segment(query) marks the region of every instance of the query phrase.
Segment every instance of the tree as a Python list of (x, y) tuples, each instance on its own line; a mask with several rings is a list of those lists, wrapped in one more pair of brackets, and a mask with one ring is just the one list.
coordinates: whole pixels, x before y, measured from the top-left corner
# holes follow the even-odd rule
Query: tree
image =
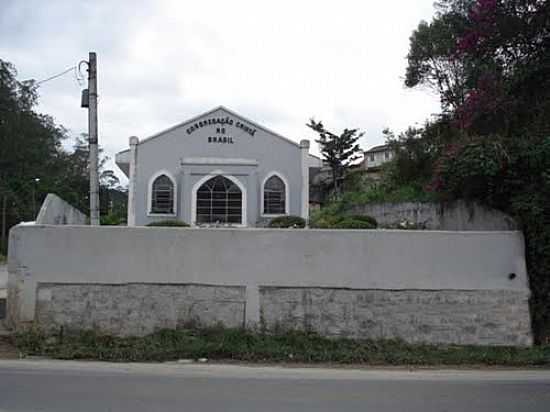
[(430, 23), (422, 21), (410, 37), (410, 48), (407, 57), (408, 64), (405, 77), (405, 83), (406, 87), (426, 86), (439, 94), (442, 107), (444, 111), (456, 109), (464, 102), (465, 94), (464, 73), (465, 69), (463, 61), (455, 58), (453, 51), (465, 24), (463, 16), (454, 12), (447, 14), (440, 14)]
[(14, 222), (22, 220), (33, 220), (33, 204), (36, 200), (37, 191), (48, 182), (40, 180), (39, 185), (37, 179), (48, 176), (48, 171), (57, 160), (62, 151), (61, 142), (65, 137), (65, 131), (62, 127), (55, 125), (50, 117), (36, 113), (32, 109), (37, 100), (36, 86), (33, 81), (20, 82), (16, 78), (17, 73), (13, 65), (0, 59), (0, 194), (2, 207), (1, 211), (1, 250), (5, 251), (7, 247), (6, 235), (8, 229)]
[(317, 122), (313, 119), (310, 119), (310, 123), (305, 124), (310, 128), (318, 133), (320, 137), (316, 142), (320, 145), (321, 152), (331, 169), (332, 173), (332, 182), (335, 194), (339, 194), (341, 190), (341, 183), (345, 176), (346, 169), (351, 163), (359, 158), (357, 155), (361, 150), (357, 142), (364, 134), (364, 132), (359, 132), (359, 129), (346, 129), (339, 135), (328, 131), (324, 126), (321, 121)]
[[(534, 334), (537, 342), (550, 342), (550, 76), (550, 2), (546, 0), (443, 0), (438, 3), (439, 10), (431, 24), (422, 23), (411, 38), (406, 85), (412, 87), (427, 83), (435, 85), (440, 94), (445, 115), (436, 123), (449, 122), (435, 159), (430, 187), (444, 200), (462, 199), (473, 200), (501, 210), (515, 217), (521, 225), (525, 237), (527, 268), (532, 295), (530, 299)], [(462, 67), (455, 82), (447, 84), (446, 80), (453, 72), (441, 61)], [(452, 84), (462, 85), (462, 99), (455, 99)], [(449, 23), (441, 28), (442, 21)]]
[[(0, 252), (4, 253), (7, 249), (7, 229), (21, 221), (35, 220), (37, 210), (47, 193), (55, 193), (74, 206), (87, 213), (89, 206), (87, 198), (89, 190), (88, 169), (88, 148), (85, 135), (77, 138), (72, 153), (63, 149), (62, 141), (69, 138), (67, 130), (54, 122), (50, 116), (38, 113), (34, 109), (38, 98), (36, 82), (32, 81), (21, 82), (17, 80), (17, 71), (13, 65), (0, 59)], [(107, 190), (110, 196), (105, 196), (104, 210), (113, 210), (110, 198), (122, 199), (112, 194), (114, 189), (124, 196), (112, 171), (104, 170), (100, 191)], [(105, 157), (100, 165), (105, 164)]]
[(550, 2), (538, 0), (444, 0), (437, 3), (438, 11), (431, 23), (421, 22), (411, 37), (405, 81), (407, 87), (426, 85), (439, 93), (444, 111), (453, 115), (457, 127), (471, 134), (488, 135), (497, 133), (507, 136), (528, 130), (538, 136), (549, 133), (546, 120), (550, 114), (550, 105), (547, 98), (550, 88), (550, 81), (547, 74), (550, 70)]
[(550, 82), (548, 76), (550, 69), (550, 5), (549, 1), (531, 0), (479, 0), (474, 3), (467, 13), (467, 24), (457, 44), (457, 55), (472, 68), (468, 73), (470, 87), (463, 106), (458, 110), (458, 115), (462, 116), (471, 132), (481, 134), (498, 133), (507, 136), (511, 136), (527, 132), (536, 138), (546, 136), (550, 131), (547, 120), (550, 115)]

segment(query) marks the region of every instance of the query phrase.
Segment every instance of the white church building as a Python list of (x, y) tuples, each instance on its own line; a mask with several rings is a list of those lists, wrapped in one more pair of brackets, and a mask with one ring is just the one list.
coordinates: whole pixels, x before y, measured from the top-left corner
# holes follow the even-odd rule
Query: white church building
[(116, 164), (129, 177), (128, 210), (128, 226), (144, 225), (158, 220), (177, 219), (195, 225), (207, 225), (254, 226), (259, 225), (276, 216), (295, 215), (308, 219), (309, 197), (309, 167), (321, 167), (321, 160), (309, 154), (309, 140), (302, 140), (299, 144), (268, 129), (224, 107), (221, 106), (154, 135), (141, 140), (134, 136), (130, 138), (130, 148), (116, 154)]

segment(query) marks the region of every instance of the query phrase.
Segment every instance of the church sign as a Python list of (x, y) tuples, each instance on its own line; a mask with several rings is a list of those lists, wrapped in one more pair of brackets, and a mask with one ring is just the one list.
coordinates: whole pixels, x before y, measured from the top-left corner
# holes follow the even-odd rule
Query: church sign
[[(195, 122), (191, 126), (186, 129), (188, 135), (201, 128), (208, 126), (223, 126), (221, 127), (217, 127), (217, 133), (225, 133), (225, 127), (229, 126), (234, 127), (243, 131), (253, 137), (256, 133), (256, 129), (238, 120), (233, 119), (232, 117), (227, 116), (225, 117), (215, 117), (209, 118)], [(214, 142), (214, 140), (209, 138), (209, 142)], [(229, 143), (226, 141), (224, 142), (222, 137), (222, 143)], [(216, 143), (219, 138), (220, 137), (216, 137)], [(231, 141), (232, 144), (232, 138)]]
[[(224, 136), (209, 136), (208, 139), (208, 143), (225, 143), (232, 144), (234, 143), (232, 137)], [(224, 130), (226, 129), (221, 129)]]

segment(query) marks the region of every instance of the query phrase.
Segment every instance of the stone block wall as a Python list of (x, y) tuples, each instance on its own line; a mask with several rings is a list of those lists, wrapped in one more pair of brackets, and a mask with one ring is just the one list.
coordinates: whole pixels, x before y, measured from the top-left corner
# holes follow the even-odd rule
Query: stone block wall
[[(297, 288), (264, 286), (259, 288), (260, 300), (260, 327), (270, 331), (298, 330), (313, 331), (325, 336), (370, 339), (382, 339), (399, 338), (412, 343), (474, 344), (499, 345), (530, 345), (531, 337), (527, 300), (529, 295), (523, 291), (503, 290), (467, 291), (461, 290), (364, 290), (329, 288)], [(178, 328), (190, 323), (205, 326), (222, 325), (235, 328), (245, 326), (246, 288), (237, 286), (190, 285), (174, 284), (56, 284), (44, 283), (37, 286), (36, 322), (46, 330), (95, 330), (119, 336), (142, 336), (163, 328)]]
[(41, 327), (47, 330), (58, 330), (62, 327), (66, 330), (80, 330), (95, 329), (104, 333), (122, 336), (142, 336), (163, 328), (176, 328), (192, 323), (204, 326), (213, 326), (220, 323), (228, 327), (240, 327), (244, 326), (245, 306), (245, 288), (233, 286), (214, 286), (206, 285), (138, 283), (134, 284), (67, 284), (41, 283), (37, 288), (36, 320)]
[(283, 330), (298, 329), (316, 332), (325, 336), (376, 339), (400, 338), (408, 342), (442, 343), (446, 344), (531, 345), (531, 336), (528, 305), (528, 294), (523, 291), (503, 290), (468, 291), (464, 290), (363, 290), (319, 288), (260, 287), (261, 322), (267, 330)]

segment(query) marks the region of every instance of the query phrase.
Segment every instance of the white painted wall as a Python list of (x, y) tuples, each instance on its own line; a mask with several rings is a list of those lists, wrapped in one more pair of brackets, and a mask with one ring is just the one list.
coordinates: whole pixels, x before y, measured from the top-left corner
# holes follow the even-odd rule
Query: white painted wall
[(36, 224), (61, 225), (87, 225), (88, 217), (55, 194), (49, 193), (46, 197), (43, 203), (36, 219)]
[[(247, 316), (250, 321), (256, 321), (260, 313), (250, 309), (258, 306), (257, 286), (335, 287), (361, 289), (415, 289), (508, 290), (529, 291), (524, 257), (523, 240), (521, 232), (433, 232), (427, 231), (252, 229), (196, 229), (168, 228), (45, 226), (17, 226), (11, 230), (8, 269), (10, 274), (9, 286), (18, 293), (17, 313), (22, 320), (33, 320), (37, 282), (102, 283), (115, 284), (136, 282), (187, 283), (247, 286), (247, 298), (250, 305)], [(509, 280), (511, 272), (517, 276)]]
[(387, 151), (383, 151), (371, 153), (365, 153), (365, 158), (366, 168), (378, 167), (385, 163), (389, 161), (393, 158), (393, 153), (389, 150), (385, 150)]
[[(268, 173), (275, 171), (286, 177), (288, 184), (288, 213), (294, 215), (304, 214), (309, 204), (302, 205), (303, 200), (302, 169), (304, 152), (298, 143), (287, 139), (223, 107), (219, 107), (151, 137), (142, 139), (133, 151), (124, 151), (116, 155), (117, 163), (122, 170), (131, 174), (132, 200), (129, 204), (129, 224), (140, 226), (159, 220), (165, 220), (167, 216), (150, 214), (150, 184), (153, 178), (163, 172), (175, 179), (177, 189), (175, 214), (167, 217), (181, 219), (190, 224), (194, 224), (193, 210), (196, 206), (192, 189), (197, 182), (206, 176), (218, 174), (234, 177), (247, 191), (246, 201), (243, 205), (247, 212), (242, 225), (254, 226), (261, 218), (260, 183)], [(209, 138), (223, 136), (217, 132), (221, 129), (225, 130), (224, 135), (232, 139), (233, 144), (212, 143)], [(238, 124), (257, 129), (253, 135), (246, 133)], [(232, 124), (207, 123), (216, 119), (229, 119)], [(190, 133), (190, 126), (201, 125)], [(306, 157), (307, 162), (314, 161)], [(135, 166), (131, 167), (133, 161)]]

